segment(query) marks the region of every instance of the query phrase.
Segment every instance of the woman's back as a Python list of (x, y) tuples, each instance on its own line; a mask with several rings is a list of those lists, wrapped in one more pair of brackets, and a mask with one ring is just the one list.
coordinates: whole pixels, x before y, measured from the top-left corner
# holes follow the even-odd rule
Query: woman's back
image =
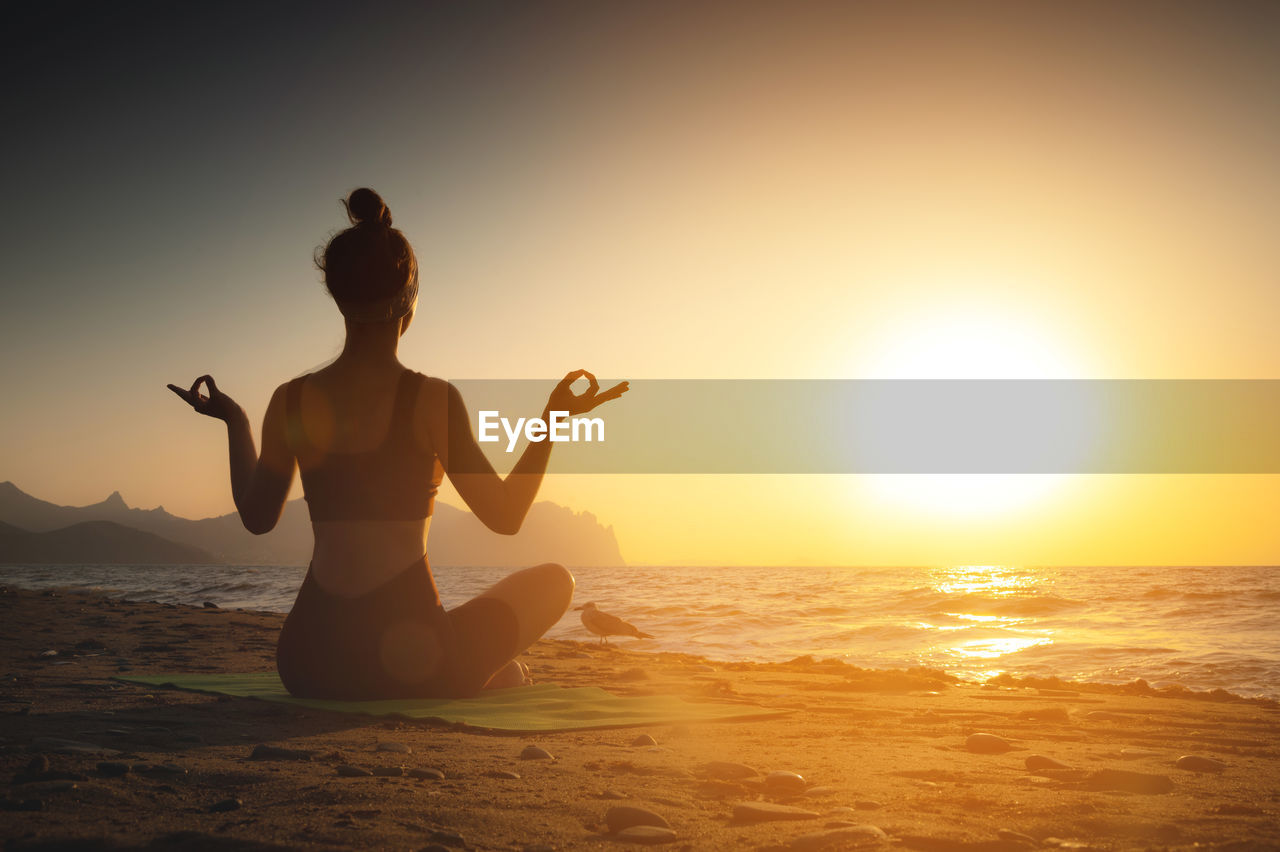
[(286, 385), (286, 413), (290, 445), (296, 455), (316, 539), (312, 567), (321, 586), (335, 594), (351, 596), (369, 591), (389, 580), (425, 553), (425, 535), (444, 470), (431, 443), (414, 428), (414, 412), (427, 377), (407, 369), (354, 379), (350, 374), (329, 368), (296, 378)]

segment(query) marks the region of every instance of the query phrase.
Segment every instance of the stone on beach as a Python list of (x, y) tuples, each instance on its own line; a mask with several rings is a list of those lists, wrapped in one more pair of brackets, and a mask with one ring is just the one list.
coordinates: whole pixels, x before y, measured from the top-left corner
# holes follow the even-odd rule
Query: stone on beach
[(344, 777), (370, 777), (373, 773), (366, 769), (346, 764), (336, 766), (336, 775)]
[(1133, 748), (1122, 748), (1119, 755), (1124, 759), (1128, 760), (1133, 759), (1153, 758), (1159, 756), (1159, 752), (1149, 750)]
[(802, 791), (806, 785), (805, 779), (800, 775), (793, 772), (779, 770), (768, 773), (765, 777), (764, 782), (767, 787), (777, 790)]
[(547, 751), (539, 746), (529, 745), (524, 748), (519, 755), (521, 760), (554, 760), (554, 757)]
[(1175, 760), (1175, 766), (1180, 769), (1203, 773), (1219, 773), (1227, 769), (1227, 764), (1212, 758), (1196, 755), (1184, 755)]
[(429, 780), (444, 780), (445, 774), (440, 770), (432, 768), (416, 768), (408, 770), (407, 774), (410, 778)]
[(668, 821), (659, 814), (644, 808), (633, 806), (615, 806), (608, 809), (605, 819), (611, 833), (616, 833), (633, 826), (655, 826), (665, 828), (670, 828)]
[(1096, 710), (1085, 713), (1085, 718), (1090, 721), (1105, 721), (1109, 722), (1120, 721), (1132, 721), (1134, 716), (1108, 711)]
[(274, 746), (266, 744), (259, 744), (254, 747), (249, 757), (250, 760), (281, 760), (310, 761), (315, 752), (311, 750), (293, 749)]
[(391, 767), (375, 767), (371, 770), (371, 774), (376, 777), (403, 777), (405, 773), (402, 767), (396, 766)]
[(1056, 769), (1063, 770), (1072, 768), (1067, 764), (1047, 756), (1035, 754), (1028, 756), (1025, 760), (1025, 765), (1028, 770), (1035, 771), (1049, 769)]
[(801, 835), (792, 839), (788, 848), (800, 852), (821, 852), (827, 850), (846, 849), (852, 847), (873, 846), (887, 844), (889, 839), (886, 833), (879, 827), (867, 824), (855, 824), (818, 832)]
[(636, 825), (622, 830), (615, 835), (615, 839), (626, 842), (645, 844), (658, 844), (672, 842), (677, 839), (676, 833), (669, 828), (649, 825)]
[(105, 777), (119, 777), (128, 774), (130, 770), (129, 764), (119, 761), (103, 761), (97, 763), (96, 768), (99, 773)]
[(213, 803), (206, 808), (206, 812), (213, 813), (227, 812), (237, 810), (243, 806), (242, 800), (236, 797), (229, 797)]
[(988, 733), (973, 733), (966, 740), (965, 746), (970, 752), (988, 754), (997, 754), (1006, 752), (1012, 749), (1012, 745), (1002, 737)]
[(820, 814), (802, 808), (766, 802), (743, 802), (734, 804), (733, 822), (750, 823), (784, 820), (799, 820), (820, 818)]
[(631, 743), (632, 747), (656, 746), (657, 742), (650, 734), (642, 734), (634, 739)]

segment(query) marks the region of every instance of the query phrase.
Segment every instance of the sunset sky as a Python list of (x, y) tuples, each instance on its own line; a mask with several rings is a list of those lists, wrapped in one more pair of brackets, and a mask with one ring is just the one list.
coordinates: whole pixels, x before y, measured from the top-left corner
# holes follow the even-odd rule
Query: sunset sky
[[(118, 488), (128, 503), (195, 518), (232, 511), (223, 427), (194, 414), (164, 388), (210, 372), (259, 425), (275, 386), (326, 363), (341, 349), (342, 324), (311, 257), (345, 221), (338, 199), (362, 184), (381, 192), (420, 259), (423, 297), (400, 359), (417, 371), (454, 379), (554, 379), (579, 366), (612, 379), (1086, 378), (1093, 379), (1280, 379), (1276, 223), (1280, 221), (1280, 8), (1268, 3), (872, 4), (730, 3), (549, 4), (268, 4), (235, 12), (223, 4), (34, 4), (5, 29), (5, 196), (0, 334), (0, 478), (58, 504), (94, 503)], [(1280, 560), (1280, 476), (1105, 475), (968, 479), (891, 476), (694, 476), (550, 475), (541, 495), (612, 523), (627, 561), (639, 564), (1273, 564)], [(645, 399), (633, 393), (604, 412), (619, 419)]]

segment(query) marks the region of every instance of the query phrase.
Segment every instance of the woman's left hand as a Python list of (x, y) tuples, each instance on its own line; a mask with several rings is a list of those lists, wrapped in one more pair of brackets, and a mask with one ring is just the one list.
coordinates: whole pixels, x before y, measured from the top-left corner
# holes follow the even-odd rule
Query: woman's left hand
[[(629, 389), (629, 383), (625, 381), (618, 383), (608, 390), (601, 392), (596, 377), (585, 370), (577, 370), (566, 375), (553, 390), (548, 401), (546, 412), (557, 411), (565, 411), (571, 416), (587, 413), (603, 403), (618, 398)], [(586, 377), (589, 383), (588, 389), (583, 394), (574, 394), (570, 386), (581, 377)]]
[[(198, 413), (228, 422), (238, 414), (243, 416), (243, 410), (233, 399), (218, 389), (213, 379), (209, 374), (197, 378), (188, 391), (171, 383), (166, 386), (190, 405)], [(207, 385), (208, 396), (201, 395), (198, 388), (202, 383)]]

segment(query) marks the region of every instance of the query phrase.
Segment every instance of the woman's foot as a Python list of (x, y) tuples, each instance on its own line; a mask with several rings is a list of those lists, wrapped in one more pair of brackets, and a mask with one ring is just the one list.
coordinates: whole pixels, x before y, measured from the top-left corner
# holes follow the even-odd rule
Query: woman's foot
[(515, 687), (533, 684), (528, 666), (517, 660), (512, 660), (490, 677), (483, 689), (494, 689)]

